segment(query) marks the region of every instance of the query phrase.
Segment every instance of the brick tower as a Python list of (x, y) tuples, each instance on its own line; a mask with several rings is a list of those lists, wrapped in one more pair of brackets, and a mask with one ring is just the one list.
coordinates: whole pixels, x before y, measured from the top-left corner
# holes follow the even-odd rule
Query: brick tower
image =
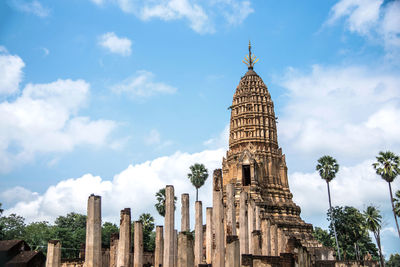
[[(275, 224), (288, 235), (298, 237), (306, 247), (321, 247), (319, 243), (312, 238), (312, 225), (304, 222), (300, 217), (300, 207), (293, 202), (288, 182), (286, 160), (278, 143), (276, 121), (274, 110), (274, 105), (267, 87), (263, 81), (253, 69), (255, 64), (258, 60), (251, 52), (251, 46), (249, 42), (249, 53), (244, 62), (248, 67), (248, 71), (241, 79), (234, 94), (231, 109), (229, 148), (223, 160), (222, 165), (224, 192), (227, 184), (232, 182), (235, 186), (235, 198), (238, 205), (240, 192), (245, 189), (249, 196), (261, 210), (261, 217), (268, 219)], [(235, 214), (239, 215), (238, 208)]]

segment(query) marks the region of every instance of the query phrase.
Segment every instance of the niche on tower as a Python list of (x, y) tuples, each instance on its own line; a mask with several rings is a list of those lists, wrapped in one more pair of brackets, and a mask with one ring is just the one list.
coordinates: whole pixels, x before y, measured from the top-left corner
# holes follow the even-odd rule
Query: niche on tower
[(253, 155), (250, 151), (246, 149), (241, 155), (239, 158), (238, 163), (238, 175), (240, 179), (242, 186), (250, 186), (255, 180), (255, 176), (254, 178), (255, 172), (255, 161)]
[(242, 165), (242, 182), (243, 186), (249, 186), (251, 183), (251, 176), (250, 165)]

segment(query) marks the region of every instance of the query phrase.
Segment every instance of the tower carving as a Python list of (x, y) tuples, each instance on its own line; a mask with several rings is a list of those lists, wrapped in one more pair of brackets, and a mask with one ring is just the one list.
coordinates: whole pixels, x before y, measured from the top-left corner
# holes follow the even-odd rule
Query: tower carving
[[(293, 202), (289, 186), (285, 156), (278, 144), (277, 129), (277, 118), (274, 112), (274, 105), (267, 87), (261, 78), (254, 70), (254, 65), (258, 60), (251, 52), (251, 46), (249, 42), (249, 53), (244, 62), (248, 66), (248, 71), (241, 79), (233, 96), (232, 104), (230, 108), (231, 112), (229, 139), (229, 148), (222, 163), (224, 195), (226, 195), (226, 185), (232, 182), (235, 186), (235, 201), (238, 205), (240, 192), (244, 190), (260, 209), (262, 218), (268, 219), (275, 224), (287, 234), (300, 238), (305, 243), (313, 243), (308, 245), (313, 247), (322, 246), (311, 237), (312, 225), (304, 222), (300, 217), (300, 207)], [(235, 214), (239, 215), (238, 208)]]

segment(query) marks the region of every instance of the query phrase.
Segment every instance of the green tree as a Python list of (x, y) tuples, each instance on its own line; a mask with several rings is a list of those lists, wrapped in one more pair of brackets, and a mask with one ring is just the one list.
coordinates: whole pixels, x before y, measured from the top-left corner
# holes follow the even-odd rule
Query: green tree
[[(329, 207), (330, 212), (332, 209), (330, 191), (329, 182), (336, 177), (335, 176), (339, 169), (339, 165), (333, 157), (326, 155), (318, 159), (318, 163), (316, 167), (316, 169), (319, 173), (320, 177), (326, 181), (328, 193)], [(338, 239), (335, 227), (335, 224), (333, 224), (333, 229), (339, 260), (341, 260), (340, 248), (339, 246)]]
[(115, 233), (119, 233), (119, 229), (117, 225), (110, 222), (104, 222), (102, 226), (102, 246), (105, 247), (109, 247), (110, 245), (110, 239), (111, 235)]
[(60, 216), (55, 220), (54, 233), (54, 239), (60, 240), (63, 248), (62, 253), (62, 258), (78, 258), (82, 243), (85, 243), (86, 237), (86, 220), (87, 216), (80, 214), (72, 212), (64, 216)]
[(33, 222), (26, 226), (25, 229), (23, 239), (24, 240), (28, 243), (32, 250), (38, 250), (44, 252), (42, 253), (46, 253), (48, 240), (52, 239), (53, 233), (53, 227), (49, 225), (50, 224), (46, 221), (41, 221), (43, 222)]
[(25, 219), (21, 216), (15, 214), (11, 214), (8, 216), (0, 217), (0, 228), (2, 233), (1, 234), (1, 240), (3, 240), (23, 239), (23, 238), (25, 231)]
[(334, 240), (328, 231), (323, 229), (319, 227), (315, 227), (313, 230), (313, 236), (326, 247), (329, 247), (334, 248), (335, 246), (335, 242)]
[(147, 251), (154, 251), (155, 245), (155, 236), (154, 234), (154, 239), (152, 239), (152, 234), (155, 227), (154, 222), (154, 218), (148, 213), (144, 213), (140, 215), (139, 220), (140, 221), (142, 222), (143, 226), (143, 240), (144, 250)]
[(389, 259), (386, 263), (386, 267), (399, 267), (400, 265), (400, 256), (397, 252), (396, 254), (391, 254)]
[(397, 190), (395, 193), (395, 197), (393, 198), (394, 204), (394, 209), (397, 216), (400, 217), (400, 190)]
[(188, 178), (189, 178), (192, 184), (196, 189), (196, 201), (198, 201), (198, 189), (202, 186), (203, 186), (208, 177), (208, 171), (203, 164), (195, 163), (195, 164), (189, 167), (191, 172), (191, 173), (188, 174)]
[(376, 207), (372, 206), (368, 206), (364, 212), (365, 219), (366, 223), (366, 228), (373, 233), (377, 244), (379, 253), (379, 257), (381, 264), (381, 266), (385, 266), (385, 263), (384, 258), (382, 253), (380, 236), (380, 232), (382, 225), (382, 217), (380, 214), (380, 212)]
[(367, 231), (365, 218), (360, 211), (353, 207), (346, 206), (344, 207), (333, 207), (328, 213), (328, 217), (331, 222), (329, 228), (332, 234), (334, 226), (338, 234), (338, 241), (343, 253), (344, 260), (360, 260), (368, 253), (372, 255), (374, 259), (378, 260), (379, 258), (377, 249), (375, 245), (372, 241)]
[[(156, 196), (157, 202), (155, 205), (155, 207), (158, 213), (163, 217), (165, 216), (165, 198), (166, 200), (165, 192), (165, 188), (161, 188), (155, 195)], [(177, 200), (177, 198), (175, 195), (174, 200), (174, 206), (176, 209), (175, 204)]]
[(394, 180), (400, 173), (400, 157), (396, 155), (392, 152), (388, 151), (384, 152), (382, 150), (376, 158), (377, 162), (372, 164), (378, 175), (387, 182), (389, 186), (390, 198), (392, 206), (392, 209), (395, 220), (398, 233), (400, 239), (400, 231), (395, 210), (392, 192), (391, 184)]

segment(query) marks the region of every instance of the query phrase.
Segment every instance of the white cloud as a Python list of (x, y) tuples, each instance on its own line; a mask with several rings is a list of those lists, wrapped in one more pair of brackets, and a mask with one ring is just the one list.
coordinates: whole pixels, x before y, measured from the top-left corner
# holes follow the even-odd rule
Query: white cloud
[(43, 6), (39, 1), (35, 0), (31, 1), (19, 0), (11, 0), (10, 4), (18, 10), (26, 13), (30, 13), (43, 18), (43, 17), (47, 17), (50, 13), (50, 9), (48, 8)]
[[(333, 206), (353, 206), (363, 211), (369, 205), (373, 204), (390, 215), (391, 207), (388, 186), (387, 182), (385, 181), (376, 174), (372, 166), (373, 160), (368, 160), (354, 166), (340, 166), (339, 172), (330, 184), (332, 203)], [(290, 175), (290, 186), (294, 194), (294, 201), (301, 206), (304, 215), (309, 216), (318, 214), (324, 217), (329, 207), (328, 203), (327, 186), (325, 181), (323, 181), (317, 172), (307, 173), (296, 172)], [(393, 191), (399, 188), (398, 183), (392, 183)], [(306, 180), (307, 186), (303, 186)], [(322, 200), (316, 203), (316, 199)]]
[(220, 3), (225, 5), (221, 5), (224, 16), (229, 24), (236, 25), (242, 24), (247, 17), (252, 13), (254, 12), (254, 10), (251, 6), (251, 2), (246, 0), (245, 1), (225, 0), (218, 0), (215, 2)]
[(342, 155), (342, 159), (363, 160), (373, 157), (380, 150), (388, 149), (396, 151), (400, 151), (400, 128), (398, 124), (400, 117), (400, 77), (394, 73), (370, 69), (358, 66), (332, 67), (326, 67), (315, 65), (309, 73), (301, 73), (293, 69), (289, 70), (281, 84), (288, 89), (288, 102), (279, 118), (279, 126), (280, 139), (284, 143), (283, 147), (291, 152), (316, 158), (323, 154)]
[(204, 10), (200, 5), (193, 2), (192, 3), (188, 0), (174, 0), (170, 1), (160, 1), (156, 4), (148, 4), (144, 5), (140, 13), (140, 17), (145, 20), (153, 18), (159, 18), (163, 20), (174, 20), (184, 18), (188, 20), (191, 28), (195, 31), (199, 33), (207, 33), (214, 32), (214, 28), (212, 24), (209, 20), (208, 16)]
[[(216, 31), (215, 26), (215, 21), (218, 20), (220, 15), (230, 25), (236, 25), (240, 24), (254, 11), (249, 0), (210, 0), (206, 1), (188, 0), (159, 0), (147, 1), (125, 0), (108, 1), (112, 3), (116, 3), (123, 12), (133, 14), (142, 20), (159, 19), (166, 21), (179, 20), (183, 20), (187, 21), (191, 29), (200, 34), (213, 33)], [(106, 0), (90, 0), (98, 5), (103, 5)]]
[(50, 53), (49, 49), (48, 49), (44, 47), (40, 48), (42, 49), (44, 56), (48, 56)]
[(144, 98), (153, 96), (159, 94), (174, 94), (177, 90), (176, 88), (166, 84), (159, 82), (155, 82), (154, 79), (155, 75), (151, 72), (142, 70), (135, 73), (136, 74), (128, 78), (122, 82), (113, 86), (112, 85), (112, 90), (117, 93), (126, 93), (131, 96), (135, 98)]
[(230, 126), (231, 125), (227, 124), (222, 132), (216, 137), (211, 138), (203, 142), (204, 145), (210, 148), (220, 147), (223, 148), (227, 150), (229, 146), (229, 132)]
[[(219, 168), (224, 153), (224, 149), (217, 149), (192, 154), (177, 152), (172, 155), (159, 158), (129, 167), (113, 177), (112, 181), (107, 181), (99, 177), (88, 174), (76, 179), (68, 179), (48, 188), (44, 194), (30, 193), (35, 195), (35, 199), (22, 199), (12, 207), (6, 210), (4, 214), (16, 213), (25, 217), (28, 222), (42, 220), (53, 221), (57, 216), (66, 214), (73, 211), (86, 214), (86, 204), (88, 196), (92, 193), (102, 195), (102, 207), (103, 221), (109, 221), (118, 222), (120, 210), (126, 207), (131, 207), (134, 219), (144, 212), (150, 212), (156, 215), (154, 194), (161, 188), (168, 184), (175, 185), (175, 194), (179, 200), (182, 193), (190, 193), (193, 197), (196, 191), (187, 178), (189, 166), (197, 162), (205, 164), (209, 171), (209, 177), (205, 184), (199, 191), (199, 197), (203, 202), (203, 207), (211, 206), (212, 173), (215, 168)], [(156, 216), (158, 224), (162, 222), (162, 217)], [(193, 215), (194, 198), (191, 198), (192, 210)], [(177, 214), (179, 214), (180, 200), (177, 204)]]
[(147, 136), (146, 135), (145, 142), (148, 146), (149, 145), (159, 144), (161, 140), (160, 134), (157, 130), (153, 129), (154, 130), (151, 130)]
[(23, 72), (22, 70), (25, 65), (23, 61), (19, 56), (15, 55), (10, 55), (7, 51), (5, 47), (0, 46), (0, 95), (10, 95), (16, 93), (19, 89), (19, 85), (21, 81), (23, 76)]
[(101, 5), (105, 2), (102, 0), (89, 0), (91, 1), (95, 4), (97, 5)]
[(28, 190), (22, 187), (18, 186), (13, 188), (12, 188), (0, 193), (0, 198), (3, 204), (4, 205), (8, 206), (12, 206), (16, 204), (18, 202), (27, 202), (35, 200), (38, 196), (38, 193), (35, 193)]
[(327, 25), (333, 25), (340, 19), (345, 18), (346, 26), (350, 32), (354, 32), (362, 36), (365, 36), (373, 40), (377, 40), (379, 44), (381, 39), (386, 49), (389, 53), (396, 53), (396, 52), (400, 46), (400, 16), (398, 15), (400, 12), (400, 1), (394, 1), (386, 3), (382, 0), (341, 0), (332, 7), (329, 18), (326, 22)]
[(21, 95), (12, 102), (4, 102), (0, 103), (0, 171), (4, 172), (10, 170), (13, 166), (22, 162), (30, 161), (38, 153), (60, 152), (71, 151), (76, 145), (86, 144), (98, 146), (104, 145), (110, 133), (116, 126), (115, 122), (106, 120), (91, 120), (90, 118), (77, 116), (79, 109), (83, 107), (88, 98), (90, 85), (86, 82), (82, 80), (58, 80), (48, 84), (28, 84), (24, 89)]
[[(89, 97), (90, 85), (83, 80), (60, 80), (45, 84), (27, 84), (20, 95), (11, 101), (4, 101), (0, 103), (0, 172), (6, 172), (10, 170), (16, 165), (30, 161), (39, 153), (49, 153), (70, 151), (78, 145), (89, 145), (100, 146), (105, 145), (110, 133), (116, 126), (115, 122), (107, 120), (92, 120), (88, 117), (78, 116), (78, 112), (86, 103)], [(18, 56), (8, 55), (4, 47), (0, 47), (0, 84), (0, 93), (5, 94), (10, 94), (18, 91), (24, 63)]]
[(99, 39), (98, 44), (104, 48), (108, 49), (110, 52), (118, 54), (123, 56), (127, 56), (131, 55), (131, 47), (132, 43), (130, 39), (123, 37), (119, 37), (113, 32), (109, 32), (100, 36)]

